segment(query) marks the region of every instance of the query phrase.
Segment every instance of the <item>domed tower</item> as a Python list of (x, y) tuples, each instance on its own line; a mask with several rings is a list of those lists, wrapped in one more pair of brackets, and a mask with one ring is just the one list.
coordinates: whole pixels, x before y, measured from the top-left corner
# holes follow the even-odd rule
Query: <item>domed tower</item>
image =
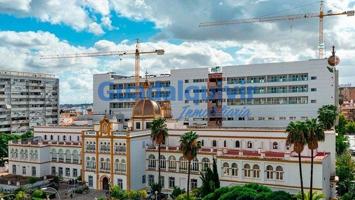
[(150, 127), (151, 122), (156, 118), (162, 117), (161, 113), (161, 109), (158, 103), (154, 101), (147, 98), (146, 92), (150, 85), (147, 79), (147, 71), (146, 74), (146, 79), (143, 85), (144, 89), (144, 98), (142, 99), (137, 100), (132, 110), (132, 119), (131, 117), (132, 123), (132, 130), (142, 130), (149, 129)]

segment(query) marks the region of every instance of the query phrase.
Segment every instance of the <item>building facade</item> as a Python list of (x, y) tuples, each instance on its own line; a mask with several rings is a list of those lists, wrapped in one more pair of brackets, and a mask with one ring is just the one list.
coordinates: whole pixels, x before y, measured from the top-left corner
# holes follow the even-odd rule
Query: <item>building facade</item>
[(49, 125), (54, 125), (58, 124), (59, 98), (59, 80), (53, 75), (37, 73), (18, 72), (6, 71), (0, 71), (0, 133), (24, 132), (34, 126)]
[[(244, 65), (204, 68), (178, 69), (171, 70), (171, 74), (152, 75), (148, 77), (151, 83), (150, 96), (175, 118), (189, 125), (236, 127), (285, 127), (292, 120), (302, 120), (317, 116), (317, 111), (321, 106), (337, 102), (336, 86), (338, 82), (336, 73), (330, 72), (327, 68), (327, 59), (322, 59), (305, 61)], [(110, 73), (94, 75), (93, 107), (96, 114), (102, 114), (106, 111), (112, 114), (119, 114), (123, 120), (128, 121), (131, 116), (131, 111), (135, 101), (135, 90), (134, 77), (126, 77)]]

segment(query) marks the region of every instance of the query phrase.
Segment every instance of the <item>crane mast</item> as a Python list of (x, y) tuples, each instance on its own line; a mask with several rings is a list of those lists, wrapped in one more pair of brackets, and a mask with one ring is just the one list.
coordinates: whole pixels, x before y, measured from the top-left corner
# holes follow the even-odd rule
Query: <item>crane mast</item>
[(319, 18), (319, 37), (318, 42), (319, 58), (324, 58), (324, 36), (323, 32), (324, 28), (324, 17), (331, 16), (345, 15), (348, 16), (354, 16), (355, 12), (355, 10), (352, 10), (335, 13), (324, 13), (324, 0), (320, 1), (320, 9), (319, 13), (307, 13), (303, 14), (287, 15), (281, 16), (261, 17), (245, 19), (229, 20), (210, 22), (204, 22), (199, 24), (199, 27), (210, 27), (214, 26), (235, 25), (239, 24), (258, 23), (272, 22), (279, 21), (286, 21), (306, 19), (315, 18)]

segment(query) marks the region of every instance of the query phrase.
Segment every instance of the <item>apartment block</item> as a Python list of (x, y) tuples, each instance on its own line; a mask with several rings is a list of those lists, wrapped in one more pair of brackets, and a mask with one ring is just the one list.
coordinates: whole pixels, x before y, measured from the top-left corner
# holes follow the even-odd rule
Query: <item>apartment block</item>
[(7, 133), (24, 132), (35, 126), (48, 125), (54, 125), (58, 124), (59, 98), (59, 79), (52, 75), (48, 74), (23, 72), (5, 71), (0, 71), (0, 133)]

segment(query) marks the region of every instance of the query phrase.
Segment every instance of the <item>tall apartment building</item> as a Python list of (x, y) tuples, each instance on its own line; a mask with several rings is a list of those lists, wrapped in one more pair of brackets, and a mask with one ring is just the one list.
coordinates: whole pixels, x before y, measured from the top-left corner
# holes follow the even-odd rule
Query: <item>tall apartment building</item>
[[(173, 69), (170, 74), (150, 75), (148, 78), (152, 86), (150, 97), (161, 105), (162, 109), (171, 114), (172, 118), (184, 121), (185, 125), (205, 126), (214, 127), (218, 126), (229, 127), (285, 127), (291, 120), (302, 120), (316, 116), (318, 108), (327, 104), (334, 104), (338, 101), (336, 87), (338, 81), (336, 72), (330, 72), (327, 68), (328, 64), (326, 59), (318, 59), (304, 61), (258, 64), (205, 68)], [(131, 116), (131, 109), (134, 105), (135, 99), (135, 90), (134, 77), (127, 77), (111, 73), (94, 75), (94, 89), (93, 93), (94, 99), (94, 114), (102, 114), (106, 112), (114, 114), (127, 121)], [(144, 82), (143, 76), (140, 82)]]
[(45, 125), (53, 125), (58, 124), (59, 98), (59, 79), (53, 75), (38, 73), (19, 72), (7, 71), (0, 71), (0, 133), (6, 133), (23, 132), (34, 126)]

